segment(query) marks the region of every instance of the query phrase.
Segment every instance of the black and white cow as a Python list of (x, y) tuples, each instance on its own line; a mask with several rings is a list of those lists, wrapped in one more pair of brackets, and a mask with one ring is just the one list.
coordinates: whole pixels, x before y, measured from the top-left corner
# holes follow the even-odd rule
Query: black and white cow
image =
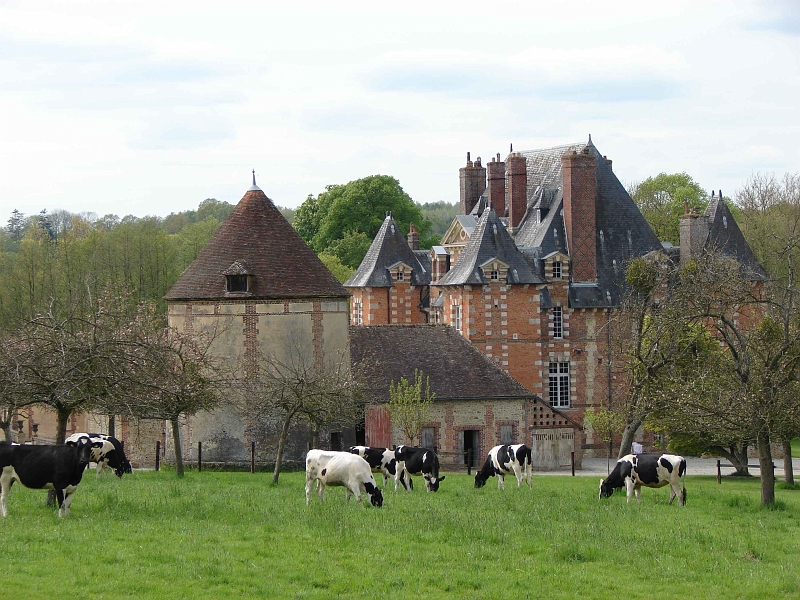
[(76, 442), (82, 438), (89, 439), (93, 442), (100, 442), (101, 446), (93, 447), (91, 461), (97, 463), (96, 472), (99, 478), (101, 471), (107, 473), (109, 467), (114, 470), (117, 477), (121, 478), (124, 473), (132, 473), (132, 468), (130, 463), (124, 453), (122, 443), (114, 437), (105, 434), (91, 433), (75, 433), (66, 438), (66, 442)]
[(336, 452), (313, 449), (308, 452), (306, 458), (306, 484), (305, 489), (307, 506), (310, 502), (311, 492), (315, 482), (320, 499), (324, 502), (324, 487), (329, 486), (344, 486), (346, 490), (346, 499), (349, 500), (352, 493), (360, 503), (362, 492), (366, 492), (372, 505), (378, 507), (382, 506), (383, 496), (374, 479), (369, 463), (360, 456), (347, 452)]
[(489, 451), (487, 459), (480, 471), (475, 474), (475, 488), (483, 487), (490, 476), (498, 475), (498, 489), (505, 489), (504, 480), (505, 475), (513, 472), (516, 477), (519, 488), (524, 480), (532, 490), (532, 456), (531, 449), (524, 444), (517, 445), (499, 445), (494, 447)]
[[(612, 495), (615, 489), (626, 487), (627, 499), (629, 503), (635, 491), (637, 501), (641, 502), (640, 491), (641, 486), (657, 488), (670, 485), (670, 505), (677, 496), (679, 505), (684, 506), (686, 499), (685, 479), (686, 469), (686, 461), (682, 456), (667, 454), (629, 454), (620, 459), (608, 477), (600, 480), (600, 498), (606, 498)], [(681, 478), (685, 482), (681, 490)]]
[(408, 489), (404, 476), (405, 470), (397, 468), (398, 464), (393, 450), (386, 448), (379, 447), (351, 446), (349, 452), (360, 456), (366, 460), (374, 473), (381, 473), (383, 476), (383, 489), (385, 490), (387, 480), (392, 479), (394, 482), (395, 492), (398, 488), (398, 482), (403, 485), (404, 489)]
[(421, 475), (425, 481), (426, 489), (429, 492), (436, 492), (439, 488), (440, 482), (444, 480), (446, 476), (439, 476), (439, 462), (436, 454), (432, 449), (414, 447), (403, 445), (399, 445), (395, 451), (395, 457), (398, 462), (397, 468), (405, 470), (408, 480), (408, 489), (413, 489), (413, 483), (410, 475)]
[(7, 499), (11, 487), (16, 480), (27, 488), (55, 490), (59, 508), (59, 517), (68, 516), (72, 497), (90, 460), (91, 452), (95, 444), (87, 439), (82, 439), (70, 444), (62, 445), (25, 445), (0, 443), (0, 516), (7, 517)]

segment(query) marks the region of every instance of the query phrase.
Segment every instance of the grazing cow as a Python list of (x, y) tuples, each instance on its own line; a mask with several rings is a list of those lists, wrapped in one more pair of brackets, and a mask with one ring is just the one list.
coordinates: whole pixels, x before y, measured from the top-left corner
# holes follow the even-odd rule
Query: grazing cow
[[(611, 496), (616, 488), (626, 487), (628, 503), (635, 491), (637, 501), (641, 502), (640, 491), (641, 486), (657, 488), (670, 484), (670, 505), (676, 496), (680, 506), (684, 506), (686, 499), (685, 479), (686, 469), (686, 461), (682, 456), (667, 454), (629, 454), (620, 459), (608, 477), (600, 480), (600, 499)], [(681, 490), (681, 478), (684, 483)]]
[(7, 517), (7, 498), (12, 485), (16, 480), (26, 487), (36, 489), (55, 489), (59, 508), (59, 517), (68, 516), (72, 497), (90, 460), (91, 451), (95, 444), (87, 439), (82, 439), (66, 445), (41, 446), (0, 443), (0, 516)]
[(374, 473), (381, 473), (383, 476), (383, 489), (385, 490), (387, 480), (392, 479), (394, 482), (395, 492), (398, 488), (398, 482), (402, 484), (404, 489), (408, 489), (405, 479), (403, 469), (397, 469), (398, 461), (396, 460), (394, 451), (390, 449), (377, 447), (354, 446), (349, 449), (350, 453), (359, 455), (367, 461)]
[(82, 438), (89, 439), (93, 442), (100, 442), (102, 445), (93, 447), (91, 461), (97, 463), (96, 472), (99, 478), (101, 471), (107, 473), (109, 467), (114, 470), (117, 477), (121, 478), (124, 473), (132, 473), (132, 468), (124, 453), (122, 443), (114, 437), (103, 434), (93, 433), (74, 433), (67, 438), (65, 442), (76, 442)]
[(352, 493), (360, 503), (362, 492), (366, 492), (369, 496), (372, 506), (382, 507), (383, 497), (381, 490), (377, 487), (368, 462), (360, 456), (346, 452), (337, 452), (318, 450), (314, 449), (309, 451), (306, 458), (306, 485), (305, 489), (307, 506), (310, 502), (311, 490), (316, 482), (320, 499), (324, 502), (324, 487), (329, 486), (344, 486), (346, 490), (346, 498), (348, 501)]
[(403, 445), (399, 445), (395, 451), (395, 456), (398, 462), (398, 469), (405, 469), (408, 479), (408, 489), (413, 489), (413, 485), (411, 475), (422, 475), (428, 492), (436, 492), (439, 488), (440, 482), (444, 480), (445, 476), (439, 476), (439, 462), (436, 454), (432, 449), (414, 447)]
[(505, 474), (513, 472), (516, 477), (519, 488), (524, 480), (532, 490), (532, 460), (531, 449), (522, 443), (521, 445), (499, 445), (494, 447), (489, 451), (487, 459), (480, 471), (475, 474), (475, 488), (483, 487), (491, 476), (498, 475), (498, 489), (505, 490), (504, 479)]

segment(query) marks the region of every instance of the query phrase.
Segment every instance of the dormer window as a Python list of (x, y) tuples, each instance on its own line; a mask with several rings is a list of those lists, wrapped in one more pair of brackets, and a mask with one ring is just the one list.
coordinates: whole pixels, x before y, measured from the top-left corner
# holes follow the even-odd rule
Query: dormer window
[(248, 286), (249, 275), (226, 275), (226, 291), (229, 293), (245, 293), (249, 291)]
[(404, 281), (405, 279), (405, 275), (404, 271), (400, 270), (397, 273), (396, 280), (399, 281)]
[(490, 273), (490, 280), (499, 280), (499, 271), (497, 270), (491, 270)]
[(236, 260), (223, 272), (226, 279), (226, 293), (243, 294), (250, 292), (251, 276), (248, 271), (247, 266), (244, 261)]
[(552, 277), (554, 280), (558, 280), (562, 279), (562, 263), (559, 261), (554, 261), (552, 267)]

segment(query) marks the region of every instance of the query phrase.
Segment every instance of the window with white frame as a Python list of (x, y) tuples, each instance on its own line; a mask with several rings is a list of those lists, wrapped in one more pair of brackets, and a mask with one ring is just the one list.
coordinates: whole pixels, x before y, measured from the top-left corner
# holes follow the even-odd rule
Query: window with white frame
[(568, 408), (570, 405), (570, 397), (569, 362), (549, 362), (549, 402), (552, 407), (561, 408)]
[(552, 332), (552, 336), (555, 338), (563, 338), (563, 318), (562, 307), (558, 306), (554, 306), (552, 310), (552, 321), (553, 325)]
[(396, 281), (404, 281), (405, 279), (405, 275), (404, 271), (401, 270), (397, 272)]
[(490, 273), (490, 280), (499, 280), (499, 271), (497, 270), (491, 270)]
[(562, 263), (559, 261), (554, 261), (552, 267), (552, 277), (554, 280), (558, 280), (562, 279)]
[(462, 328), (462, 322), (461, 309), (460, 305), (455, 304), (451, 306), (452, 321), (452, 325), (457, 331), (461, 332)]
[(355, 325), (363, 325), (363, 306), (361, 301), (355, 301), (353, 305), (353, 320)]

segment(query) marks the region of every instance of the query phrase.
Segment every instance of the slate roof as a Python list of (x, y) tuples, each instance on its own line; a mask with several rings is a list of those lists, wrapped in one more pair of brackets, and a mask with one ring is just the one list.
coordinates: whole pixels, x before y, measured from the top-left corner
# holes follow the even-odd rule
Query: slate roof
[(352, 365), (365, 368), (378, 402), (389, 402), (389, 384), (404, 377), (409, 381), (413, 380), (415, 368), (430, 377), (431, 391), (435, 393), (437, 400), (462, 399), (498, 399), (502, 398), (539, 399), (484, 355), (471, 343), (448, 325), (380, 325), (376, 326), (350, 326)]
[(488, 279), (480, 266), (495, 258), (508, 265), (507, 282), (513, 284), (542, 284), (546, 282), (524, 258), (502, 222), (490, 206), (482, 215), (454, 266), (435, 284), (444, 286), (451, 285), (487, 284)]
[(712, 198), (704, 214), (708, 220), (709, 234), (703, 248), (718, 251), (725, 255), (735, 259), (739, 262), (746, 277), (752, 280), (764, 280), (768, 279), (768, 274), (752, 252), (728, 207), (721, 196)]
[[(557, 250), (569, 255), (563, 221), (563, 185), (561, 169), (561, 155), (574, 150), (580, 153), (586, 147), (595, 157), (595, 166), (597, 191), (596, 206), (596, 228), (597, 285), (580, 284), (570, 286), (570, 306), (576, 308), (617, 306), (624, 292), (624, 274), (627, 264), (632, 258), (642, 256), (653, 251), (663, 251), (662, 245), (615, 174), (590, 140), (585, 144), (575, 144), (521, 153), (526, 157), (528, 172), (528, 209), (514, 238), (520, 247), (539, 247), (543, 257)], [(537, 209), (541, 209), (542, 221), (536, 221)]]
[(392, 287), (392, 279), (388, 269), (400, 262), (404, 263), (412, 269), (411, 281), (412, 285), (429, 285), (431, 280), (431, 267), (430, 258), (426, 251), (415, 252), (411, 249), (402, 233), (391, 215), (387, 215), (364, 258), (355, 273), (344, 283), (344, 287)]
[[(272, 202), (254, 182), (229, 216), (196, 258), (182, 274), (176, 283), (165, 296), (165, 300), (210, 300), (240, 298), (271, 299), (345, 297), (350, 295), (295, 231)], [(250, 290), (246, 293), (226, 293), (226, 273), (243, 272), (250, 276)]]

